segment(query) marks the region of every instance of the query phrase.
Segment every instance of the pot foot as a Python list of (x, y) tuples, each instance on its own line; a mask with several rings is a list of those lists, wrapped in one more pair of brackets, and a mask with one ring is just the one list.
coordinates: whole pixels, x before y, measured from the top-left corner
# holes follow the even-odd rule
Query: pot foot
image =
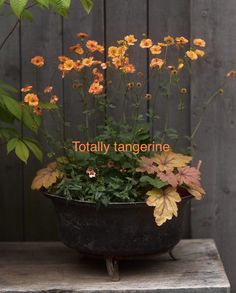
[(106, 265), (107, 271), (111, 281), (119, 281), (120, 279), (119, 275), (119, 271), (118, 260), (113, 259), (115, 258), (110, 257), (108, 258), (106, 258)]
[(171, 260), (175, 261), (179, 260), (173, 255), (173, 250), (169, 250), (168, 253), (171, 259)]

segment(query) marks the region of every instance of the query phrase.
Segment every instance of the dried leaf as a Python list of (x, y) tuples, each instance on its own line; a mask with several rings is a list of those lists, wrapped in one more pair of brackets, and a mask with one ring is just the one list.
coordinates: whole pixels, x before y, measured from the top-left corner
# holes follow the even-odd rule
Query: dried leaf
[(38, 171), (36, 176), (33, 180), (31, 187), (31, 189), (36, 190), (38, 190), (43, 187), (47, 189), (48, 188), (57, 181), (58, 178), (62, 178), (63, 177), (63, 173), (58, 170), (57, 167), (57, 163), (55, 162), (48, 164), (48, 166)]
[(154, 156), (153, 161), (158, 165), (158, 169), (162, 172), (165, 171), (170, 172), (174, 170), (174, 168), (176, 168), (185, 167), (192, 159), (192, 157), (190, 156), (186, 156), (181, 154), (177, 154), (172, 152), (162, 152), (159, 154)]
[(181, 201), (181, 198), (176, 189), (172, 187), (169, 187), (165, 189), (164, 190), (155, 188), (147, 192), (148, 198), (146, 202), (148, 206), (153, 206), (155, 207), (154, 211), (154, 215), (155, 219), (157, 225), (160, 226), (168, 220), (172, 219), (173, 215), (177, 217), (177, 214), (178, 208), (176, 203)]
[(178, 181), (180, 185), (184, 183), (187, 185), (191, 184), (195, 185), (200, 186), (200, 174), (199, 170), (194, 167), (185, 166), (187, 167), (179, 168), (178, 169), (178, 174), (176, 175), (178, 179)]
[(172, 172), (158, 172), (158, 175), (160, 179), (161, 180), (165, 182), (167, 182), (173, 187), (177, 187), (178, 183), (178, 177)]
[(157, 169), (153, 164), (153, 159), (143, 156), (142, 155), (140, 162), (140, 166), (137, 168), (136, 169), (137, 172), (143, 172), (141, 173), (147, 172), (149, 174), (154, 174), (157, 170)]
[(198, 200), (201, 200), (205, 194), (205, 192), (203, 188), (199, 185), (189, 184), (186, 188), (186, 190)]

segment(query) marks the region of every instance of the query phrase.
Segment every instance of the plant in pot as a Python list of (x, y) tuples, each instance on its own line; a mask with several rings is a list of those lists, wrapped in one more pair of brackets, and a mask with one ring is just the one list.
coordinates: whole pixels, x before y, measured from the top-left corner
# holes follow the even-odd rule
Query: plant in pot
[[(196, 167), (191, 166), (192, 158), (189, 154), (192, 140), (200, 126), (203, 114), (206, 109), (222, 91), (228, 77), (235, 75), (234, 70), (228, 73), (224, 81), (208, 99), (201, 109), (200, 119), (191, 135), (183, 138), (188, 144), (188, 148), (178, 153), (180, 138), (176, 129), (170, 128), (169, 109), (170, 98), (178, 97), (177, 111), (183, 111), (187, 90), (184, 86), (186, 74), (191, 74), (191, 62), (196, 62), (204, 56), (205, 40), (195, 38), (191, 44), (186, 38), (166, 36), (161, 42), (154, 42), (145, 36), (139, 41), (131, 34), (106, 49), (96, 41), (88, 39), (88, 34), (78, 33), (78, 44), (70, 47), (71, 55), (59, 57), (58, 68), (64, 78), (72, 77), (72, 84), (82, 105), (82, 124), (78, 126), (78, 137), (73, 137), (67, 141), (53, 141), (51, 135), (46, 136), (53, 147), (49, 157), (53, 160), (45, 168), (38, 171), (32, 183), (32, 189), (40, 190), (53, 201), (58, 216), (61, 238), (65, 244), (83, 254), (105, 257), (109, 274), (114, 280), (118, 279), (117, 261), (119, 258), (168, 252), (172, 255), (171, 251), (181, 238), (181, 228), (186, 204), (192, 198), (201, 199), (205, 194), (200, 182), (200, 161)], [(32, 105), (31, 101), (49, 100), (54, 106), (59, 98), (53, 94), (53, 85), (48, 85), (42, 94), (35, 92), (32, 86), (25, 90), (24, 103), (38, 109), (37, 115), (42, 115), (40, 104)], [(136, 50), (141, 50), (149, 60), (150, 74), (155, 82), (156, 92), (151, 94), (147, 91), (145, 85), (147, 81), (143, 73), (137, 69), (133, 55)], [(165, 99), (166, 103), (165, 121), (161, 129), (159, 122), (160, 114), (156, 106), (156, 99)], [(41, 66), (33, 61), (44, 57), (39, 56), (32, 61), (37, 68)], [(104, 62), (104, 52), (108, 52), (106, 57)]]

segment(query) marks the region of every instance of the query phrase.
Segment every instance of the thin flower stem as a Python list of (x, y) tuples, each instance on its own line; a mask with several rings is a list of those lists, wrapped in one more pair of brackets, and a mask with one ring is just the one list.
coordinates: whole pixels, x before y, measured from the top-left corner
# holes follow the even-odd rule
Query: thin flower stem
[(190, 137), (190, 141), (192, 141), (196, 135), (201, 125), (202, 121), (203, 118), (206, 111), (208, 107), (220, 93), (220, 90), (223, 89), (224, 89), (226, 81), (226, 78), (222, 84), (222, 86), (217, 89), (208, 99), (203, 105), (201, 108), (201, 114), (199, 118), (199, 120), (196, 125)]

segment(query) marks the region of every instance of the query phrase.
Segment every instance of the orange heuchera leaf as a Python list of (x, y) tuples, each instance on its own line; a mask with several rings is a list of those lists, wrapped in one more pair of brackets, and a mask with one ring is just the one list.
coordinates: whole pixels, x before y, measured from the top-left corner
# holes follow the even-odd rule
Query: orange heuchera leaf
[(184, 183), (187, 185), (192, 184), (200, 186), (200, 171), (197, 169), (193, 167), (185, 166), (187, 167), (179, 168), (178, 169), (178, 173), (177, 175), (178, 181), (180, 185)]
[(177, 214), (178, 208), (176, 203), (181, 201), (181, 198), (176, 189), (172, 187), (169, 187), (165, 189), (159, 189), (155, 188), (147, 192), (148, 197), (147, 202), (146, 200), (147, 205), (155, 207), (154, 211), (154, 215), (155, 219), (157, 225), (160, 226), (168, 220), (172, 219), (173, 215), (177, 217)]
[(158, 172), (158, 176), (160, 179), (161, 180), (164, 182), (168, 182), (172, 187), (177, 187), (178, 183), (178, 177), (172, 172)]
[(63, 173), (58, 170), (57, 167), (57, 163), (55, 162), (48, 164), (48, 166), (38, 171), (36, 176), (33, 180), (31, 187), (31, 189), (36, 190), (38, 190), (43, 187), (47, 189), (48, 188), (57, 181), (58, 178), (62, 178), (63, 174)]
[(189, 184), (187, 188), (185, 189), (198, 200), (201, 200), (205, 194), (205, 192), (203, 188), (199, 185)]
[(158, 169), (163, 172), (164, 171), (168, 171), (170, 172), (174, 170), (174, 168), (176, 168), (185, 167), (192, 159), (192, 157), (190, 156), (186, 156), (184, 155), (171, 152), (162, 152), (161, 154), (155, 155), (153, 159), (156, 164), (158, 164)]
[(142, 155), (140, 162), (140, 166), (137, 168), (136, 169), (137, 172), (144, 172), (142, 173), (147, 172), (149, 174), (155, 174), (153, 173), (157, 172), (157, 168), (153, 165), (153, 159), (143, 156)]

